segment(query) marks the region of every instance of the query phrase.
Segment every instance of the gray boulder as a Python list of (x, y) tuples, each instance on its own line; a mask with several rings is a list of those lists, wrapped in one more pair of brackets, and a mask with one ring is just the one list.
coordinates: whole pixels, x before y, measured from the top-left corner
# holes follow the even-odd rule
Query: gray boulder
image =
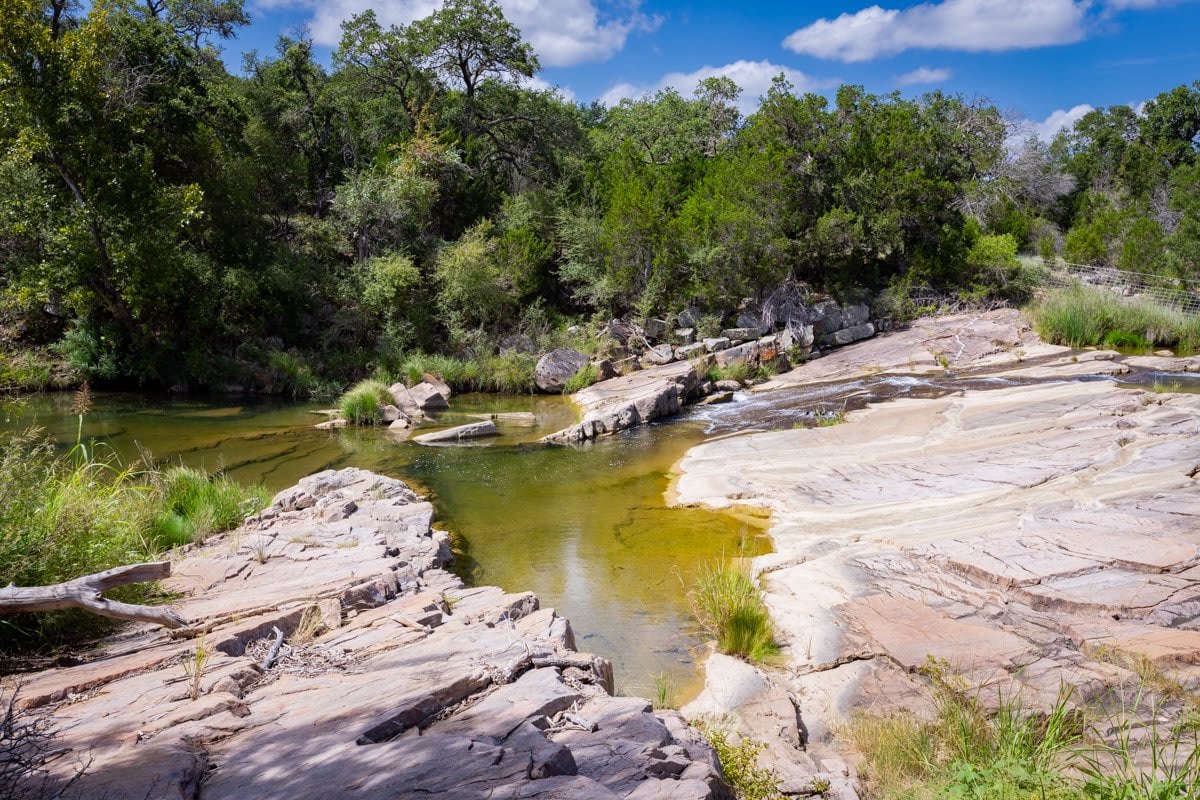
[(444, 394), (428, 382), (422, 382), (407, 390), (420, 409), (427, 410), (445, 409), (449, 408), (448, 400)]
[(743, 341), (756, 340), (763, 335), (763, 331), (757, 327), (740, 327), (723, 330), (722, 336), (733, 341)]
[(865, 324), (844, 328), (822, 337), (822, 345), (827, 346), (841, 346), (868, 338), (875, 334), (875, 328), (870, 322)]
[(646, 338), (653, 341), (662, 339), (666, 334), (669, 327), (666, 320), (657, 318), (648, 318), (643, 327)]
[(674, 350), (668, 343), (650, 348), (640, 357), (645, 361), (655, 365), (662, 365), (670, 363), (675, 359)]
[(451, 443), (471, 439), (481, 438), (498, 435), (498, 429), (493, 421), (487, 420), (413, 437), (413, 441), (424, 444)]
[(535, 383), (541, 392), (552, 393), (562, 393), (568, 381), (591, 361), (587, 355), (568, 348), (559, 348), (543, 355), (539, 360), (535, 368)]

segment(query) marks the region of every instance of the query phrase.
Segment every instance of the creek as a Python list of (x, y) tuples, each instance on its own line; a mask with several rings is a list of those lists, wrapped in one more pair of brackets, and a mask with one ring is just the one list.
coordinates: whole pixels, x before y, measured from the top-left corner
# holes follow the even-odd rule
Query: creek
[[(690, 447), (713, 436), (815, 424), (816, 419), (896, 397), (931, 397), (965, 389), (984, 389), (1015, 385), (1015, 380), (976, 374), (965, 377), (886, 375), (792, 388), (762, 394), (738, 393), (733, 403), (693, 408), (671, 421), (640, 428), (578, 448), (537, 445), (537, 438), (574, 422), (576, 411), (563, 397), (457, 395), (438, 423), (453, 425), (477, 420), (477, 414), (498, 414), (502, 436), (474, 445), (425, 447), (376, 429), (317, 430), (319, 403), (220, 398), (208, 400), (154, 398), (135, 394), (97, 393), (81, 424), (69, 393), (30, 397), (4, 424), (11, 429), (39, 425), (64, 450), (81, 441), (128, 464), (145, 453), (159, 461), (222, 470), (243, 483), (263, 483), (274, 492), (322, 469), (356, 466), (399, 478), (430, 495), (438, 513), (438, 525), (454, 533), (462, 552), (454, 568), (471, 585), (495, 584), (509, 591), (531, 591), (572, 621), (579, 648), (613, 659), (620, 691), (653, 695), (656, 676), (667, 675), (682, 700), (700, 688), (696, 662), (705, 637), (691, 618), (687, 594), (699, 567), (717, 560), (768, 552), (767, 520), (750, 511), (725, 513), (666, 505), (672, 467)], [(1121, 378), (1122, 384), (1141, 386), (1170, 381), (1176, 390), (1197, 391), (1196, 377), (1142, 373)]]

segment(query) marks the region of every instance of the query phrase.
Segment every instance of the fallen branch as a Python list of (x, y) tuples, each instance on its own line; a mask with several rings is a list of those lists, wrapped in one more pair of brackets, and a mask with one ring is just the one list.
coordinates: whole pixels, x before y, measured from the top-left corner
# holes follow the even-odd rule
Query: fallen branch
[(79, 608), (104, 616), (133, 621), (154, 623), (170, 628), (180, 628), (188, 623), (168, 607), (155, 607), (117, 602), (103, 597), (101, 593), (120, 586), (163, 579), (170, 575), (170, 561), (160, 561), (119, 567), (50, 586), (26, 587), (7, 586), (0, 589), (0, 614), (59, 610), (70, 608)]
[(275, 634), (275, 639), (271, 648), (261, 664), (261, 668), (264, 672), (270, 669), (278, 657), (280, 649), (282, 645), (284, 637), (283, 631), (276, 626), (272, 626)]

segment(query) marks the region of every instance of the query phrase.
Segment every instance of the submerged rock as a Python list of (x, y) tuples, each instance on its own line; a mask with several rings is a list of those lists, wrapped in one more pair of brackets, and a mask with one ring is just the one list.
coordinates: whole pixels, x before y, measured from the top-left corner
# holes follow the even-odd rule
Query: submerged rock
[(424, 434), (413, 437), (413, 441), (424, 444), (450, 443), (499, 435), (499, 431), (492, 419), (473, 423)]

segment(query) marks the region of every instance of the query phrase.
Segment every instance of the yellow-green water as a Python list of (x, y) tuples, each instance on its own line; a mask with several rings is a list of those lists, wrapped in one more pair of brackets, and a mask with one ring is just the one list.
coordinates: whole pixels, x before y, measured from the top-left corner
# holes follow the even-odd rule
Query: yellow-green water
[[(671, 468), (688, 447), (704, 438), (704, 423), (684, 421), (644, 428), (577, 449), (536, 445), (537, 437), (573, 422), (576, 411), (563, 398), (459, 396), (441, 422), (455, 424), (471, 421), (470, 413), (533, 412), (536, 422), (499, 421), (503, 436), (477, 446), (424, 447), (378, 430), (316, 431), (318, 403), (165, 401), (136, 395), (98, 394), (83, 424), (82, 437), (131, 461), (142, 447), (159, 460), (223, 470), (243, 482), (261, 482), (276, 491), (319, 469), (357, 466), (397, 477), (430, 494), (438, 512), (438, 525), (461, 536), (466, 552), (455, 567), (469, 583), (498, 585), (510, 591), (532, 591), (572, 621), (580, 648), (613, 659), (620, 690), (651, 693), (656, 675), (666, 672), (684, 695), (696, 684), (694, 653), (705, 638), (691, 620), (686, 595), (697, 567), (714, 559), (763, 553), (768, 547), (763, 522), (705, 510), (666, 508), (664, 498)], [(71, 395), (46, 395), (34, 398), (7, 423), (16, 428), (35, 421), (66, 448), (77, 440), (78, 417), (71, 414)]]

